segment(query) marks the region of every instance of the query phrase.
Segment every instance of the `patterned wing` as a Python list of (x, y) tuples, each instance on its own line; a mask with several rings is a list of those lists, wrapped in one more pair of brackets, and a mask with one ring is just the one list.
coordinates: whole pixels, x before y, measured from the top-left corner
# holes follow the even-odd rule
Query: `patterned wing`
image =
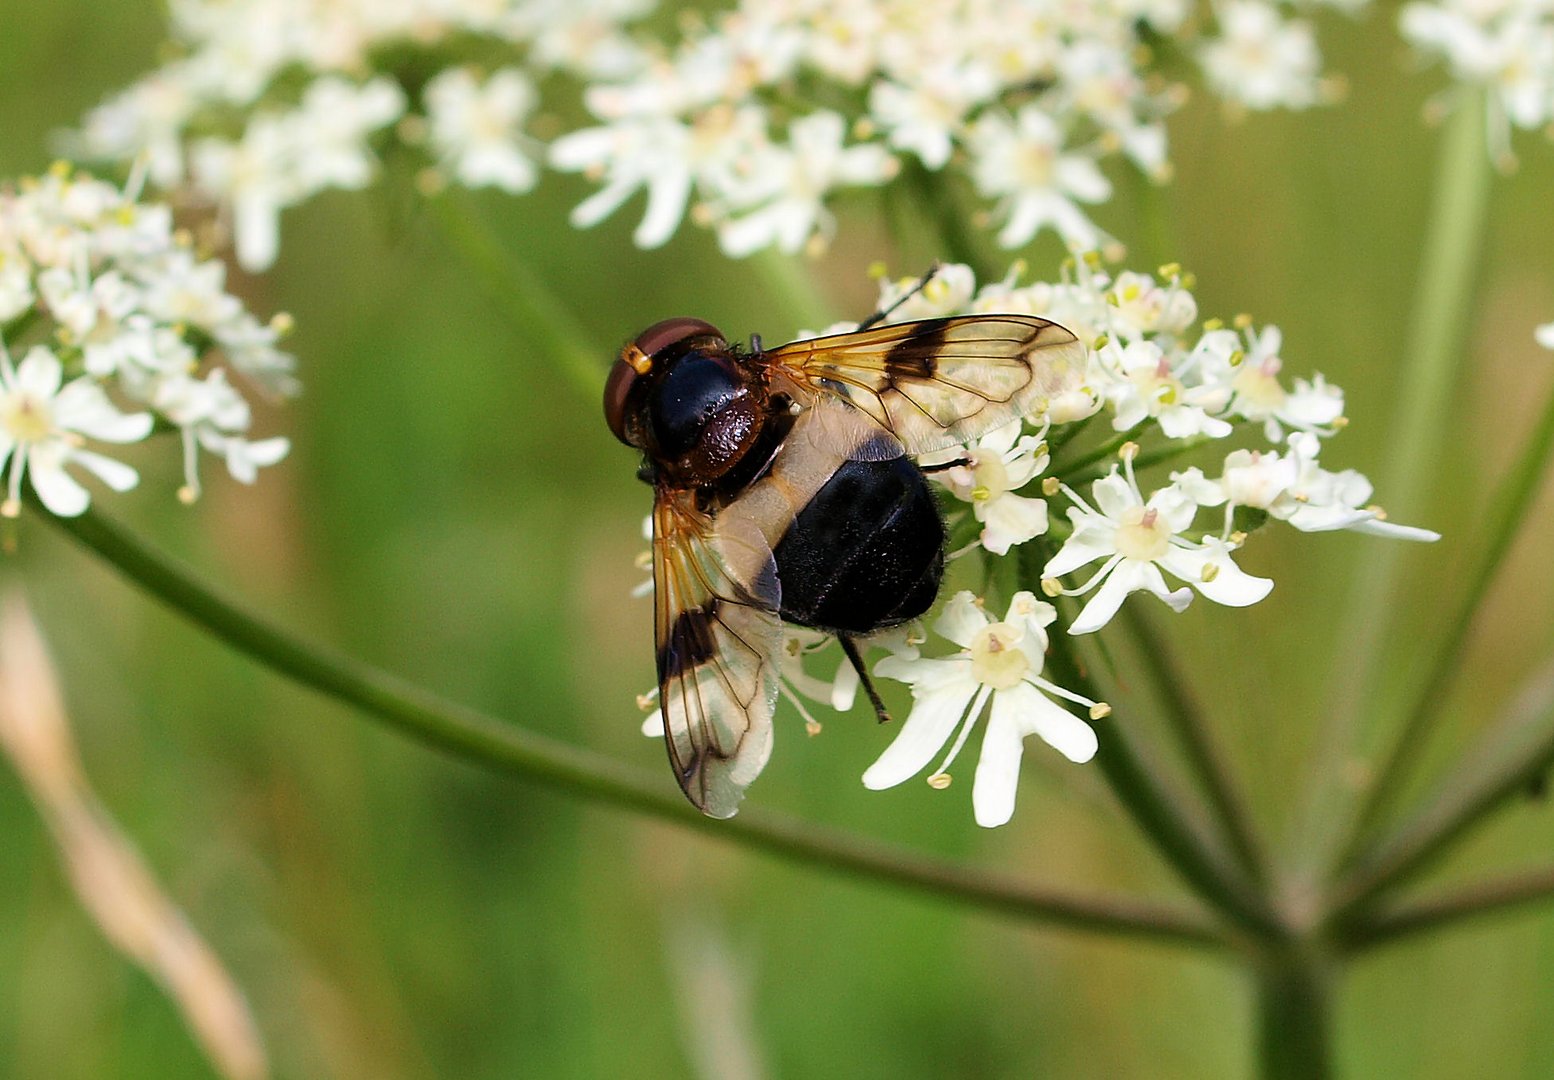
[(1031, 315), (995, 314), (930, 319), (790, 343), (764, 353), (761, 358), (812, 398), (817, 391), (832, 395), (859, 409), (896, 436), (907, 452), (914, 455), (968, 442), (1020, 416), (1040, 417), (1052, 396), (1080, 387), (1086, 369), (1086, 350), (1073, 333), (1056, 323)]
[(745, 789), (765, 766), (771, 750), (772, 716), (778, 692), (778, 653), (782, 639), (779, 584), (769, 542), (739, 513), (711, 517), (696, 509), (692, 493), (660, 489), (654, 507), (655, 622), (660, 699), (668, 755), (680, 785), (691, 802), (710, 817), (733, 817)]

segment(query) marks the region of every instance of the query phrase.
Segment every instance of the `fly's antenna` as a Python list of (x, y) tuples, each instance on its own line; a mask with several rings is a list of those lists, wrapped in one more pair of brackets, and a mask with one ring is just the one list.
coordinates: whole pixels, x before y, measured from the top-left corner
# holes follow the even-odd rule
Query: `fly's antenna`
[(858, 325), (857, 332), (871, 328), (887, 318), (904, 303), (921, 292), (940, 271), (942, 264), (935, 262), (919, 279), (914, 286), (886, 307), (875, 312)]

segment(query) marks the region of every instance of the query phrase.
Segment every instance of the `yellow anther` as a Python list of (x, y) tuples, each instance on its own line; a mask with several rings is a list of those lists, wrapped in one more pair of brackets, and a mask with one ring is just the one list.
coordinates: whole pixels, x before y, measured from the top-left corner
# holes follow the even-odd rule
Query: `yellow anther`
[(1220, 566), (1214, 563), (1205, 563), (1200, 573), (1200, 578), (1205, 584), (1214, 581), (1220, 573)]
[(1108, 703), (1100, 702), (1089, 708), (1089, 717), (1093, 720), (1100, 720), (1110, 715), (1112, 711), (1111, 707)]
[(1056, 578), (1047, 577), (1042, 579), (1040, 583), (1041, 589), (1044, 595), (1054, 598), (1061, 595), (1063, 591), (1061, 585)]
[(1044, 495), (1049, 496), (1053, 496), (1057, 494), (1061, 487), (1061, 482), (1057, 477), (1053, 476), (1044, 477), (1041, 483), (1041, 489)]
[(928, 785), (936, 790), (942, 790), (950, 786), (953, 778), (947, 773), (940, 772), (932, 775), (927, 778)]

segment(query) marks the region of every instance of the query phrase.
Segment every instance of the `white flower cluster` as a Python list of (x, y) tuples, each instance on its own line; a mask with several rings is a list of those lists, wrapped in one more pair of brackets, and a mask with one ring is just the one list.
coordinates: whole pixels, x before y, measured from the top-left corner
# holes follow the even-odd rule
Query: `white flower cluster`
[(1554, 124), (1554, 0), (1417, 0), (1404, 6), (1399, 16), (1401, 35), (1418, 49), (1443, 58), (1454, 81), (1483, 87), (1488, 91), (1490, 149), (1493, 157), (1503, 165), (1514, 161), (1510, 144), (1511, 127), (1533, 130)]
[[(1278, 328), (1200, 321), (1188, 279), (1174, 266), (1155, 275), (1109, 271), (1094, 258), (1072, 261), (1057, 282), (1020, 285), (1018, 267), (1004, 279), (978, 288), (969, 267), (945, 266), (915, 294), (912, 281), (883, 283), (882, 307), (907, 297), (890, 315), (891, 322), (972, 312), (1038, 313), (1072, 329), (1093, 348), (1084, 388), (1052, 403), (1034, 432), (1017, 423), (929, 461), (953, 466), (930, 475), (965, 504), (981, 531), (976, 543), (995, 556), (1054, 532), (1038, 583), (1047, 596), (1088, 597), (1065, 630), (1070, 636), (1095, 632), (1110, 622), (1130, 592), (1148, 591), (1179, 612), (1198, 594), (1221, 605), (1244, 607), (1266, 598), (1274, 582), (1240, 569), (1232, 558), (1254, 528), (1279, 521), (1305, 532), (1349, 530), (1399, 539), (1433, 541), (1437, 533), (1391, 523), (1370, 500), (1371, 484), (1356, 470), (1328, 471), (1319, 461), (1325, 440), (1345, 427), (1342, 392), (1319, 376), (1284, 382)], [(893, 786), (919, 773), (953, 736), (951, 750), (929, 779), (936, 788), (949, 784), (949, 767), (985, 711), (988, 716), (972, 797), (980, 824), (1001, 825), (1012, 813), (1023, 738), (1034, 733), (1071, 761), (1087, 761), (1097, 750), (1095, 733), (1065, 702), (1099, 720), (1109, 709), (1040, 676), (1056, 608), (1024, 590), (1011, 598), (1005, 618), (995, 621), (969, 592), (949, 601), (935, 628), (960, 651), (936, 658), (889, 640), (874, 673), (911, 684), (915, 706), (896, 740), (863, 778), (872, 789)], [(1164, 485), (1141, 487), (1138, 470), (1211, 447), (1241, 431), (1255, 444), (1225, 451), (1214, 476), (1195, 466), (1170, 473)], [(1061, 498), (1067, 527), (1049, 520), (1047, 500)], [(1059, 579), (1091, 567), (1084, 581), (1066, 588)]]
[(380, 167), (378, 152), (395, 137), (429, 155), (433, 180), (525, 192), (535, 184), (540, 144), (524, 131), (539, 100), (534, 81), (558, 67), (586, 76), (641, 66), (640, 50), (620, 33), (619, 24), (652, 8), (652, 0), (215, 0), (181, 0), (172, 5), (172, 60), (92, 111), (65, 147), (71, 157), (96, 162), (148, 162), (150, 182), (161, 190), (185, 189), (230, 213), (240, 263), (250, 270), (267, 268), (277, 255), (280, 211), (328, 188), (358, 189), (370, 184)]
[(251, 484), (259, 467), (279, 461), (289, 449), (286, 438), (249, 441), (250, 407), (231, 374), (276, 395), (294, 392), (293, 359), (276, 346), (288, 323), (284, 316), (261, 324), (224, 287), (224, 266), (197, 257), (163, 205), (142, 205), (118, 188), (59, 167), (41, 179), (23, 181), (16, 189), (0, 188), (0, 466), (9, 470), (1, 514), (18, 514), (24, 477), (50, 512), (71, 517), (87, 509), (89, 494), (68, 470), (76, 465), (119, 492), (139, 482), (135, 469), (88, 448), (88, 440), (123, 444), (142, 441), (160, 424), (181, 433), (186, 484), (179, 494), (188, 502), (199, 493), (198, 458), (201, 449), (222, 457), (234, 478)]
[(551, 149), (552, 164), (602, 178), (604, 187), (575, 211), (573, 222), (585, 227), (607, 216), (638, 190), (647, 191), (647, 210), (635, 238), (648, 247), (669, 239), (689, 207), (698, 221), (716, 228), (724, 251), (736, 256), (773, 246), (788, 252), (823, 243), (834, 225), (826, 200), (838, 188), (883, 185), (911, 158), (921, 169), (963, 171), (989, 207), (1001, 245), (1017, 248), (1051, 228), (1072, 248), (1095, 249), (1106, 239), (1084, 208), (1108, 201), (1112, 187), (1099, 165), (1119, 154), (1156, 179), (1169, 174), (1164, 118), (1186, 92), (1150, 70), (1146, 36), (1186, 38), (1217, 92), (1246, 108), (1303, 107), (1320, 100), (1319, 58), (1309, 24), (1288, 15), (1295, 5), (1239, 0), (1218, 12), (1218, 36), (1198, 36), (1188, 0), (1122, 0), (1077, 4), (1054, 0), (945, 0), (742, 0), (737, 8), (693, 29), (660, 60), (590, 86), (584, 100), (601, 124), (560, 138)]
[[(838, 189), (883, 186), (909, 161), (928, 171), (952, 169), (969, 177), (1005, 247), (1019, 247), (1048, 229), (1074, 248), (1092, 249), (1107, 239), (1088, 214), (1112, 194), (1101, 164), (1120, 155), (1154, 178), (1169, 175), (1164, 119), (1187, 91), (1152, 69), (1148, 40), (1168, 40), (1198, 59), (1214, 92), (1244, 108), (1305, 107), (1321, 99), (1320, 60), (1309, 23), (1293, 16), (1315, 0), (1238, 0), (1195, 16), (1190, 0), (942, 0), (747, 0), (707, 21), (685, 18), (677, 42), (657, 41), (629, 26), (651, 11), (655, 0), (182, 0), (172, 8), (175, 58), (90, 113), (66, 150), (81, 161), (147, 162), (152, 184), (215, 202), (229, 215), (242, 265), (261, 270), (276, 258), (280, 212), (326, 188), (362, 189), (377, 175), (382, 154), (407, 147), (419, 155), (427, 190), (448, 183), (525, 193), (536, 184), (542, 163), (601, 183), (572, 214), (577, 226), (594, 225), (642, 191), (647, 207), (634, 239), (645, 248), (666, 242), (687, 216), (716, 230), (724, 250), (737, 257), (772, 246), (789, 252), (824, 243), (835, 226), (829, 202)], [(545, 145), (534, 135), (540, 81), (558, 69), (581, 81), (592, 122)]]

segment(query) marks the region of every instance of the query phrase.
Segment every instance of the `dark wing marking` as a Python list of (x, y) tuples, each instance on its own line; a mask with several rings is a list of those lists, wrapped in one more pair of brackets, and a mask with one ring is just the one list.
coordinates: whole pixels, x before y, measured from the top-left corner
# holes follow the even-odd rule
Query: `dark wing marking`
[(1052, 396), (1079, 387), (1085, 375), (1086, 349), (1071, 332), (1057, 324), (1035, 316), (994, 314), (932, 319), (790, 343), (764, 353), (759, 359), (794, 383), (801, 397), (829, 394), (860, 410), (893, 434), (909, 454), (919, 454), (970, 441), (1020, 416), (1040, 417)]
[(738, 513), (711, 517), (695, 509), (693, 493), (660, 489), (654, 507), (655, 622), (660, 699), (668, 755), (680, 785), (691, 802), (710, 817), (733, 817), (746, 787), (763, 769), (771, 751), (772, 716), (778, 691), (778, 653), (781, 644), (780, 593), (769, 542)]

